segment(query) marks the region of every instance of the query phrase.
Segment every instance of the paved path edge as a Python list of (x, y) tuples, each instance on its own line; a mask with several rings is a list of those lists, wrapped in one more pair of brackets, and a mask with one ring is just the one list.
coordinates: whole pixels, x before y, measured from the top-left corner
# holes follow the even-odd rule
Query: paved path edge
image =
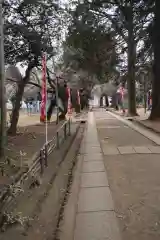
[[(62, 222), (61, 228), (60, 232), (59, 237), (60, 240), (73, 240), (74, 238), (74, 234), (76, 223), (76, 217), (78, 205), (78, 200), (80, 185), (81, 176), (81, 172), (84, 155), (80, 155), (80, 153), (77, 157), (77, 166), (76, 166), (73, 178), (73, 181), (70, 192), (70, 195), (68, 199), (67, 203), (65, 207), (64, 214), (64, 219)], [(81, 144), (83, 144), (83, 139), (82, 142)]]
[(128, 121), (130, 120), (125, 119), (121, 116), (117, 115), (117, 114), (110, 111), (107, 112), (112, 116), (116, 118), (127, 125), (128, 126), (132, 129), (136, 131), (150, 140), (158, 145), (160, 145), (160, 137), (154, 132), (150, 132), (152, 131), (144, 127), (139, 125), (139, 126), (137, 125), (136, 127), (135, 123)]

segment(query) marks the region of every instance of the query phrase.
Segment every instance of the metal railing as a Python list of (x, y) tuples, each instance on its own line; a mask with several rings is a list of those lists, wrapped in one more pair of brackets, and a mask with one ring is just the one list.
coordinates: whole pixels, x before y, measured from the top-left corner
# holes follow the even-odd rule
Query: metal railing
[(10, 185), (6, 186), (0, 194), (0, 221), (1, 223), (1, 218), (3, 213), (12, 203), (17, 196), (21, 193), (20, 189), (24, 190), (23, 188), (28, 179), (32, 176), (35, 176), (39, 174), (42, 176), (45, 170), (45, 169), (48, 165), (48, 156), (52, 153), (54, 149), (59, 149), (63, 143), (67, 138), (67, 137), (71, 135), (71, 122), (70, 120), (63, 122), (63, 125), (58, 128), (55, 135), (52, 140), (48, 141), (47, 144), (44, 144), (40, 151), (35, 158), (32, 164), (28, 169), (28, 171), (20, 175), (19, 178), (15, 179)]

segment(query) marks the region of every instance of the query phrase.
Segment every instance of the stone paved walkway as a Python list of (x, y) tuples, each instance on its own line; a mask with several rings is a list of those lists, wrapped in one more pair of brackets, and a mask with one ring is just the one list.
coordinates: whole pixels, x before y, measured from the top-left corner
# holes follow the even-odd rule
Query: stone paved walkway
[(160, 240), (160, 208), (159, 204), (160, 198), (160, 179), (159, 175), (160, 163), (160, 137), (154, 133), (123, 118), (114, 114), (101, 109), (95, 109), (94, 112), (88, 112), (88, 124), (78, 158), (77, 171), (76, 169), (70, 196), (67, 203), (64, 217), (64, 221), (61, 232), (62, 234), (59, 239), (64, 240), (142, 240)]
[(132, 123), (125, 120), (101, 109), (98, 109), (93, 112), (89, 112), (88, 117), (88, 124), (80, 153), (82, 164), (80, 172), (80, 184), (77, 208), (74, 235), (74, 240), (121, 240), (156, 240), (160, 238), (159, 204), (160, 194), (159, 190), (160, 182), (158, 171), (160, 167), (160, 138), (148, 131), (136, 126)]
[(157, 135), (150, 131), (134, 124), (127, 120), (113, 114), (98, 109), (95, 113), (96, 124), (99, 138), (103, 153), (103, 158), (114, 203), (115, 210), (121, 234), (123, 240), (160, 240), (160, 209), (159, 205), (160, 193), (160, 180), (159, 176), (160, 162), (160, 139)]
[(120, 235), (114, 210), (114, 206), (113, 204), (112, 197), (105, 169), (103, 160), (103, 156), (98, 138), (95, 119), (93, 112), (89, 112), (88, 119), (88, 124), (85, 136), (81, 150), (81, 154), (83, 154), (83, 162), (81, 171), (81, 175), (80, 190), (78, 200), (78, 206), (76, 218), (76, 223), (74, 236), (74, 240), (106, 240), (104, 239), (113, 240), (121, 240)]

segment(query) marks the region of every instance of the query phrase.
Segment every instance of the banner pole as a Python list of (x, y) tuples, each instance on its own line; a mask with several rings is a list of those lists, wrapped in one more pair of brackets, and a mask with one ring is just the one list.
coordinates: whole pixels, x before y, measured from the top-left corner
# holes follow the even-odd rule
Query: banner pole
[(48, 142), (48, 129), (47, 114), (47, 102), (48, 98), (47, 93), (47, 84), (46, 69), (46, 52), (44, 55), (44, 61), (45, 61), (44, 65), (44, 69), (45, 83), (45, 99), (46, 97), (45, 102), (45, 128), (46, 142), (46, 146)]
[(46, 53), (43, 53), (42, 58), (42, 93), (41, 110), (40, 121), (44, 123), (45, 125), (45, 141), (46, 145), (48, 141), (48, 131), (47, 114), (47, 99), (48, 101), (47, 92), (47, 86), (46, 69)]

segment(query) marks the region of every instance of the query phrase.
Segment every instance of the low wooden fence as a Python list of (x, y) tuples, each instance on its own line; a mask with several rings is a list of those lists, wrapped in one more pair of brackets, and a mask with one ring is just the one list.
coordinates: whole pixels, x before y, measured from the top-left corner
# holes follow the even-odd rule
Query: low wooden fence
[(54, 150), (55, 149), (59, 149), (63, 143), (71, 134), (71, 121), (69, 120), (64, 122), (62, 126), (60, 126), (56, 132), (56, 133), (52, 140), (48, 141), (46, 145), (45, 143), (35, 158), (33, 162), (26, 172), (20, 175), (18, 178), (14, 179), (12, 183), (4, 188), (1, 192), (0, 195), (0, 224), (2, 221), (3, 215), (4, 213), (9, 207), (18, 195), (19, 195), (23, 192), (23, 188), (25, 188), (25, 184), (29, 178), (30, 176), (43, 175), (45, 171), (45, 169), (48, 165), (48, 157)]

